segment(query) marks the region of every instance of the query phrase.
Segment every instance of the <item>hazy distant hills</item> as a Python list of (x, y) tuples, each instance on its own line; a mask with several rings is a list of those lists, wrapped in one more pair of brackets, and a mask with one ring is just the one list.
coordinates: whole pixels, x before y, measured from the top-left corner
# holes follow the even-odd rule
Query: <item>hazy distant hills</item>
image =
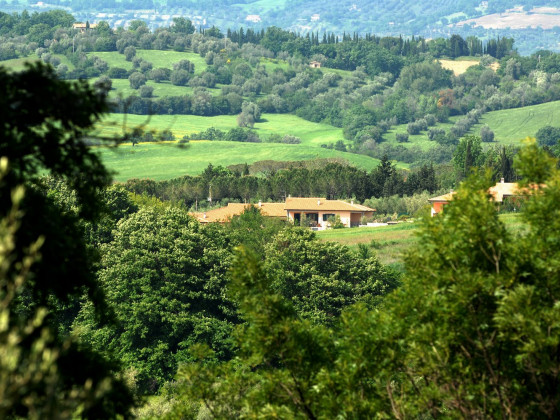
[(55, 0), (39, 2), (32, 0), (25, 4), (4, 0), (0, 0), (0, 10), (7, 11), (24, 8), (39, 10), (52, 7), (67, 7), (80, 19), (95, 21), (108, 19), (113, 26), (121, 26), (134, 19), (147, 20), (152, 28), (169, 25), (174, 17), (183, 16), (191, 19), (197, 27), (209, 27), (214, 25), (222, 29), (244, 27), (261, 28), (276, 26), (301, 33), (314, 32), (350, 33), (387, 35), (422, 36), (427, 38), (444, 37), (456, 32), (464, 37), (475, 35), (482, 38), (501, 36), (515, 37), (518, 50), (525, 55), (540, 49), (560, 50), (558, 39), (560, 32), (560, 0), (522, 0), (515, 2), (508, 0), (435, 0), (429, 1), (407, 0), (244, 0), (99, 0), (95, 2), (88, 0)]

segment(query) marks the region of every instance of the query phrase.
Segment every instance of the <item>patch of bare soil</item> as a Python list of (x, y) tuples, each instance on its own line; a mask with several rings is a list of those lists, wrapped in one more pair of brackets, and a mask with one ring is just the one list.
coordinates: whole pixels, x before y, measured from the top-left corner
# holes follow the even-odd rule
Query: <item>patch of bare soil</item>
[(511, 9), (503, 13), (487, 15), (478, 18), (470, 19), (458, 22), (454, 25), (459, 27), (472, 24), (475, 27), (482, 27), (486, 29), (503, 29), (507, 28), (516, 29), (535, 28), (539, 27), (543, 29), (551, 29), (556, 26), (560, 26), (560, 10), (555, 8), (547, 7), (534, 8), (531, 12), (525, 12), (519, 9)]

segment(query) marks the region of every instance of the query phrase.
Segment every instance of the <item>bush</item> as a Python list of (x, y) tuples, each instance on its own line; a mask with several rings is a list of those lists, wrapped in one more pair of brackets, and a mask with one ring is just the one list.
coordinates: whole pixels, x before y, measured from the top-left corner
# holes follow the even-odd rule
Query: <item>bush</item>
[(537, 141), (540, 146), (546, 146), (551, 147), (556, 146), (560, 137), (560, 128), (549, 126), (545, 126), (538, 130), (536, 134)]
[(178, 86), (186, 86), (190, 79), (190, 75), (188, 71), (181, 69), (180, 69), (172, 71), (170, 79), (172, 84)]
[(437, 120), (435, 115), (431, 114), (427, 114), (424, 118), (424, 119), (426, 122), (428, 127), (434, 126), (436, 124)]
[(175, 138), (172, 132), (171, 131), (166, 129), (157, 134), (157, 139), (159, 141), (171, 141), (175, 139)]
[(145, 75), (139, 72), (134, 72), (128, 78), (131, 88), (136, 89), (138, 89), (145, 84), (147, 80)]
[(140, 97), (145, 98), (150, 98), (153, 96), (153, 92), (154, 88), (151, 86), (143, 85), (145, 86), (141, 86), (139, 93), (140, 93)]
[(436, 128), (431, 128), (428, 132), (428, 138), (431, 140), (437, 140), (435, 139), (439, 136), (445, 136), (445, 131), (444, 129)]
[(344, 224), (343, 224), (339, 215), (334, 215), (336, 216), (330, 216), (327, 220), (327, 221), (332, 229), (340, 229), (345, 228)]
[(494, 132), (486, 125), (481, 128), (480, 133), (482, 143), (483, 142), (493, 142), (494, 140)]
[(406, 133), (398, 133), (397, 132), (396, 137), (397, 142), (402, 143), (408, 142), (409, 140), (409, 135)]
[(243, 128), (239, 127), (237, 128), (232, 128), (225, 134), (224, 139), (225, 141), (248, 142), (260, 143), (262, 141), (257, 134), (248, 129)]
[(109, 78), (114, 79), (126, 79), (128, 76), (128, 72), (126, 69), (118, 67), (110, 67), (107, 74)]
[(188, 60), (185, 59), (173, 64), (173, 68), (175, 71), (178, 70), (184, 70), (190, 73), (194, 73), (195, 67), (193, 63)]
[(171, 74), (172, 73), (170, 69), (164, 68), (157, 68), (152, 70), (151, 70), (149, 74), (149, 77), (157, 83), (159, 83), (162, 81), (166, 80), (170, 80)]
[(416, 135), (420, 133), (422, 128), (421, 125), (416, 122), (409, 122), (407, 126), (407, 132), (411, 135)]
[(124, 49), (124, 53), (126, 61), (132, 61), (132, 60), (136, 55), (136, 48), (133, 46), (129, 46)]

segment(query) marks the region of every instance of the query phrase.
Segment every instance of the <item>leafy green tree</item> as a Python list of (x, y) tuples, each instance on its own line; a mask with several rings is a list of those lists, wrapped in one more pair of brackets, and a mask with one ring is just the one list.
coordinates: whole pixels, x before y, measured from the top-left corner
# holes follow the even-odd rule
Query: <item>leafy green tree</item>
[(179, 86), (183, 86), (187, 85), (187, 84), (190, 79), (190, 74), (188, 71), (181, 69), (171, 71), (170, 80), (173, 85)]
[(147, 79), (145, 75), (139, 72), (133, 72), (128, 78), (131, 88), (135, 89), (139, 89), (146, 83)]
[[(86, 418), (115, 417), (118, 413), (128, 417), (133, 400), (123, 382), (115, 378), (117, 367), (72, 338), (59, 335), (52, 314), (63, 306), (84, 296), (91, 302), (93, 312), (100, 323), (110, 321), (111, 315), (102, 291), (94, 277), (91, 256), (87, 249), (81, 225), (83, 220), (96, 222), (102, 209), (98, 191), (109, 183), (110, 177), (97, 155), (90, 150), (82, 140), (106, 108), (105, 96), (93, 90), (84, 82), (68, 83), (58, 80), (51, 68), (36, 64), (19, 73), (8, 73), (0, 68), (0, 153), (3, 175), (0, 185), (0, 203), (1, 237), (7, 247), (2, 247), (1, 264), (0, 297), (3, 320), (0, 335), (0, 350), (5, 369), (1, 368), (2, 416), (49, 418), (79, 415)], [(45, 194), (37, 178), (42, 170), (64, 179), (75, 193), (78, 209), (76, 213), (61, 211), (52, 198)], [(21, 186), (25, 186), (25, 193), (21, 193)]]
[(550, 126), (546, 126), (539, 129), (536, 134), (536, 138), (539, 145), (544, 146), (553, 147), (557, 146), (560, 139), (560, 128)]
[(180, 17), (176, 18), (173, 18), (173, 26), (171, 27), (171, 31), (176, 33), (187, 34), (185, 35), (191, 34), (195, 32), (195, 28), (191, 21), (187, 19)]
[[(461, 185), (452, 203), (437, 218), (426, 217), (420, 232), (420, 244), (407, 255), (407, 269), (403, 284), (385, 299), (379, 309), (369, 310), (363, 305), (357, 305), (343, 312), (340, 323), (331, 329), (299, 318), (293, 305), (272, 289), (273, 278), (268, 278), (258, 261), (242, 251), (233, 265), (231, 289), (235, 294), (246, 324), (239, 327), (236, 336), (240, 349), (236, 361), (218, 365), (192, 364), (180, 368), (179, 380), (177, 410), (200, 400), (215, 418), (229, 418), (237, 416), (284, 418), (556, 418), (560, 413), (559, 376), (560, 314), (558, 310), (560, 263), (560, 208), (560, 174), (553, 159), (533, 144), (520, 151), (516, 169), (523, 175), (528, 209), (521, 214), (527, 228), (523, 233), (510, 232), (502, 222), (488, 194), (489, 178), (472, 176)], [(209, 356), (200, 349), (201, 361)]]
[(296, 310), (301, 316), (319, 323), (331, 323), (339, 316), (343, 308), (358, 301), (372, 302), (393, 288), (397, 283), (396, 275), (382, 266), (375, 257), (360, 259), (346, 247), (336, 243), (319, 241), (309, 229), (289, 229), (279, 233), (266, 248), (265, 269), (271, 281), (272, 288), (293, 303)]
[(260, 120), (261, 113), (260, 109), (258, 105), (252, 102), (244, 101), (242, 104), (242, 110), (237, 119), (237, 122), (240, 127), (248, 127), (252, 128), (256, 122)]
[(127, 367), (137, 369), (139, 386), (141, 392), (154, 392), (162, 384), (172, 378), (179, 362), (189, 360), (188, 348), (196, 342), (206, 343), (215, 350), (217, 359), (228, 359), (232, 350), (230, 333), (237, 316), (232, 302), (224, 297), (225, 273), (231, 257), (226, 238), (219, 231), (202, 229), (199, 224), (182, 210), (171, 208), (160, 211), (156, 208), (144, 208), (119, 222), (114, 233), (114, 240), (103, 247), (102, 267), (99, 273), (99, 280), (103, 287), (109, 303), (113, 305), (119, 325), (100, 328), (92, 315), (90, 307), (85, 306), (75, 325), (76, 331), (95, 348), (113, 351)]
[(132, 61), (132, 60), (136, 55), (136, 48), (133, 46), (129, 46), (124, 49), (124, 51), (125, 59), (128, 61)]
[(455, 169), (457, 179), (461, 180), (467, 177), (473, 168), (481, 166), (483, 157), (481, 142), (481, 138), (477, 136), (469, 135), (461, 139), (453, 155), (453, 165)]
[(173, 64), (173, 69), (176, 70), (184, 70), (190, 73), (190, 74), (194, 74), (195, 68), (194, 63), (186, 59), (183, 59), (178, 62)]
[[(285, 221), (263, 216), (257, 205), (250, 205), (242, 214), (232, 217), (226, 228), (230, 239), (234, 244), (242, 245), (259, 257), (264, 258), (265, 250), (265, 245), (271, 242), (275, 237), (286, 225)], [(247, 179), (255, 179), (247, 176), (239, 179), (241, 181)]]

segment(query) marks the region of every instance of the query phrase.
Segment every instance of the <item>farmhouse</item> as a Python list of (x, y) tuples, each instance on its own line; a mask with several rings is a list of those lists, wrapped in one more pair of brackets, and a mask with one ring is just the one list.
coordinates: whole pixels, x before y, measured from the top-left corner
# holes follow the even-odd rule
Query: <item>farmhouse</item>
[[(520, 196), (520, 192), (517, 183), (508, 183), (504, 182), (504, 178), (494, 186), (489, 188), (488, 192), (491, 196), (494, 202), (501, 203), (508, 197)], [(444, 206), (452, 200), (455, 193), (456, 192), (452, 191), (451, 192), (428, 200), (432, 205), (431, 214), (433, 216), (441, 212)]]
[[(226, 207), (222, 207), (205, 212), (191, 213), (200, 223), (209, 223), (218, 222), (222, 223), (226, 222), (234, 216), (242, 214), (252, 204), (236, 203), (229, 203)], [(286, 219), (286, 213), (284, 207), (284, 203), (264, 203), (260, 202), (256, 206), (261, 210), (262, 215), (269, 217), (281, 218)]]
[(257, 23), (261, 22), (261, 18), (260, 15), (247, 15), (245, 19), (245, 20), (250, 22)]
[[(307, 219), (313, 228), (325, 228), (329, 226), (329, 221), (337, 216), (339, 217), (342, 224), (347, 227), (359, 226), (362, 217), (372, 217), (375, 210), (368, 207), (339, 200), (328, 200), (324, 198), (294, 198), (288, 197), (285, 203), (264, 203), (260, 202), (255, 206), (259, 208), (264, 216), (286, 219), (299, 224), (303, 218)], [(234, 216), (242, 213), (252, 204), (236, 203), (229, 203), (227, 206), (203, 212), (191, 213), (200, 223), (226, 222)]]
[(89, 22), (85, 23), (75, 23), (72, 25), (73, 29), (77, 29), (80, 30), (81, 33), (85, 33), (88, 30), (97, 28), (97, 24), (89, 24)]
[(288, 219), (295, 223), (299, 223), (303, 217), (310, 221), (311, 226), (322, 228), (327, 227), (331, 218), (339, 216), (341, 221), (344, 226), (349, 227), (359, 226), (362, 217), (372, 217), (375, 210), (371, 208), (364, 206), (339, 200), (328, 200), (324, 198), (292, 198), (290, 197), (286, 199), (285, 208)]
[(321, 63), (318, 61), (311, 61), (309, 65), (312, 68), (321, 68)]

